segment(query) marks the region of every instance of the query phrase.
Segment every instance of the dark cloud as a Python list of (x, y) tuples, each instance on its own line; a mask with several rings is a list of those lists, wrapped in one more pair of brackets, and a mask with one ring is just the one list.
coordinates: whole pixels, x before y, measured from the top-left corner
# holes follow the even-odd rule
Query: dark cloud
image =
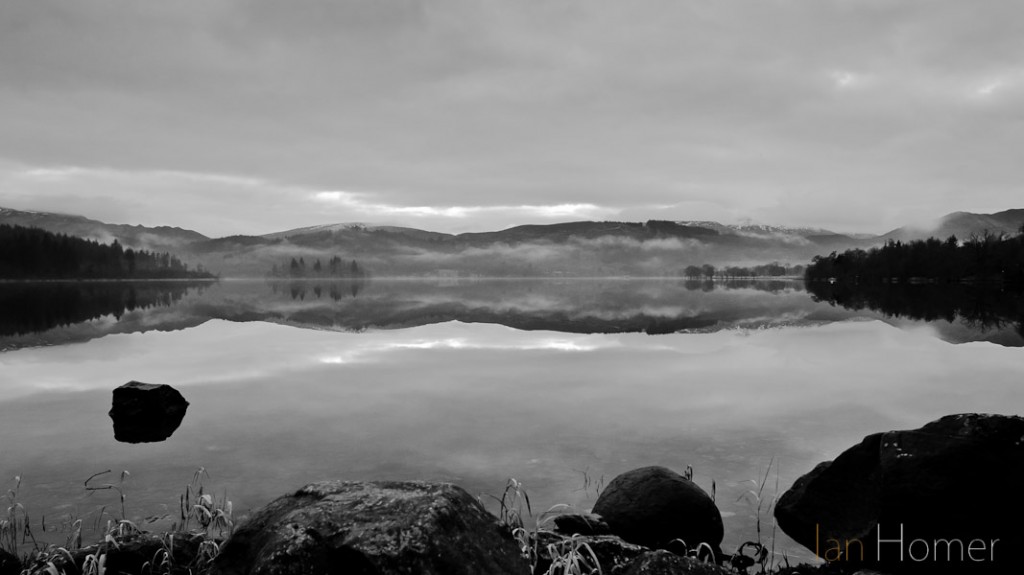
[[(95, 176), (62, 184), (59, 194), (121, 196), (134, 219), (143, 220), (153, 173), (176, 172), (254, 178), (262, 183), (205, 198), (200, 179), (179, 187), (183, 199), (159, 213), (176, 225), (218, 225), (196, 209), (231, 209), (230, 231), (261, 231), (333, 220), (388, 220), (451, 230), (519, 224), (523, 210), (479, 212), (458, 218), (448, 208), (588, 204), (610, 214), (689, 219), (720, 218), (882, 231), (921, 211), (933, 217), (952, 210), (995, 210), (1014, 207), (1024, 169), (1013, 153), (1024, 145), (1024, 7), (998, 0), (633, 1), (587, 0), (296, 1), (193, 0), (173, 2), (13, 0), (0, 4), (0, 158), (5, 166), (91, 169), (116, 174), (118, 192), (105, 192)], [(439, 213), (420, 217), (399, 210), (371, 212), (311, 200), (320, 191), (355, 193), (375, 207), (433, 207)], [(8, 172), (0, 200), (59, 193)]]

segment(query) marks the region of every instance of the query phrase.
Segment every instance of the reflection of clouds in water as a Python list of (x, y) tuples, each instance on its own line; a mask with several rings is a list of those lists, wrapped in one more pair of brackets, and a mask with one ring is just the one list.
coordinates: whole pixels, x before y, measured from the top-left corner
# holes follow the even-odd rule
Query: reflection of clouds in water
[(581, 336), (577, 339), (564, 338), (537, 337), (532, 334), (524, 334), (526, 338), (519, 338), (519, 341), (485, 341), (478, 339), (461, 338), (419, 339), (413, 341), (370, 344), (340, 353), (326, 355), (319, 358), (320, 362), (326, 364), (348, 364), (364, 361), (373, 361), (377, 355), (398, 352), (416, 350), (504, 351), (518, 352), (541, 351), (577, 352), (591, 352), (620, 346), (619, 342), (605, 342), (601, 343), (581, 341), (591, 339), (593, 336)]
[(531, 294), (519, 296), (512, 296), (498, 300), (472, 299), (464, 297), (462, 294), (454, 293), (452, 294), (435, 294), (402, 301), (401, 308), (410, 310), (437, 305), (446, 305), (457, 304), (470, 309), (490, 309), (496, 311), (519, 311), (530, 312), (569, 309), (576, 306), (570, 297), (559, 298), (537, 294)]
[[(723, 511), (743, 516), (732, 528), (749, 528), (735, 482), (758, 475), (757, 464), (773, 456), (782, 466), (782, 490), (797, 476), (875, 431), (916, 427), (941, 415), (962, 411), (1022, 411), (1020, 351), (986, 344), (951, 346), (922, 331), (901, 331), (878, 321), (837, 323), (803, 329), (754, 330), (651, 337), (643, 334), (579, 335), (544, 331), (526, 332), (496, 325), (451, 322), (401, 330), (348, 333), (214, 320), (189, 331), (113, 336), (78, 345), (0, 353), (0, 436), (21, 439), (5, 456), (5, 465), (38, 473), (32, 458), (45, 451), (54, 478), (65, 479), (82, 468), (75, 458), (87, 453), (92, 461), (121, 461), (125, 454), (109, 446), (108, 391), (130, 379), (175, 385), (194, 404), (184, 427), (151, 458), (127, 462), (169, 477), (182, 472), (174, 465), (215, 465), (232, 493), (259, 484), (247, 504), (259, 505), (314, 476), (359, 479), (446, 477), (471, 487), (499, 487), (509, 475), (526, 481), (536, 502), (550, 505), (572, 496), (580, 478), (571, 470), (589, 468), (608, 477), (631, 467), (658, 463), (681, 470), (692, 464), (701, 476), (718, 478)], [(212, 439), (225, 448), (211, 461), (204, 448)], [(44, 434), (60, 438), (51, 445), (38, 438)], [(60, 394), (61, 390), (95, 391), (91, 394)]]
[(604, 319), (622, 319), (644, 315), (660, 317), (676, 317), (715, 313), (720, 311), (731, 312), (737, 309), (755, 309), (755, 316), (784, 314), (779, 308), (799, 307), (808, 311), (818, 306), (802, 292), (791, 289), (774, 294), (750, 288), (719, 289), (708, 293), (685, 289), (676, 282), (657, 283), (641, 282), (635, 284), (607, 284), (593, 292), (536, 293), (518, 294), (499, 290), (493, 294), (481, 293), (435, 293), (427, 295), (412, 295), (403, 302), (405, 309), (434, 305), (457, 304), (470, 309), (483, 309), (499, 312), (561, 312), (572, 317), (590, 317)]
[(684, 307), (680, 306), (675, 307), (665, 306), (646, 306), (617, 310), (589, 310), (576, 314), (581, 317), (591, 317), (604, 320), (626, 319), (638, 317), (651, 317), (672, 318), (697, 316), (709, 312), (709, 308), (701, 306)]
[[(402, 309), (412, 310), (437, 305), (459, 305), (471, 310), (488, 310), (498, 313), (504, 312), (517, 313), (560, 312), (574, 318), (587, 317), (606, 320), (627, 319), (642, 316), (671, 318), (676, 317), (697, 315), (714, 311), (713, 307), (704, 305), (680, 306), (660, 306), (656, 305), (611, 309), (599, 307), (595, 302), (582, 302), (569, 297), (559, 298), (535, 295), (512, 297), (500, 301), (477, 299), (469, 299), (453, 294), (449, 297), (437, 296), (425, 297), (417, 300), (404, 302)], [(613, 302), (600, 302), (605, 306)]]
[[(788, 313), (780, 313), (776, 315), (771, 315), (744, 317), (742, 320), (736, 322), (733, 327), (739, 329), (756, 329), (779, 328), (792, 325), (803, 325), (808, 323), (806, 312), (790, 312)], [(826, 322), (814, 322), (815, 325)]]
[(386, 344), (372, 351), (385, 351), (393, 349), (474, 349), (524, 351), (539, 350), (579, 351), (593, 351), (610, 346), (582, 345), (574, 341), (563, 339), (542, 339), (535, 341), (529, 341), (517, 343), (493, 343), (450, 338), (452, 339), (417, 341), (418, 342)]

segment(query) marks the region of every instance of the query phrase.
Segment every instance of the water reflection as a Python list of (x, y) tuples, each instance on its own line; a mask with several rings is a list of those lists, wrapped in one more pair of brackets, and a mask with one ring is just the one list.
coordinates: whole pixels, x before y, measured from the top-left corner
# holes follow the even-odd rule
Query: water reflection
[(986, 340), (1013, 346), (1024, 346), (1024, 290), (989, 284), (898, 284), (882, 283), (858, 284), (819, 282), (808, 282), (808, 289), (816, 301), (822, 301), (856, 311), (867, 309), (881, 313), (890, 318), (898, 318), (937, 323), (940, 329), (950, 332), (950, 328), (958, 326), (974, 335), (973, 340)]
[(307, 294), (312, 293), (311, 298), (320, 299), (325, 296), (336, 302), (348, 297), (355, 297), (368, 285), (368, 280), (364, 278), (351, 278), (353, 279), (317, 280), (293, 280), (289, 281), (271, 280), (267, 282), (273, 294), (289, 293), (292, 300), (305, 301)]
[[(81, 514), (108, 501), (83, 499), (82, 480), (104, 469), (131, 471), (130, 515), (162, 514), (160, 505), (176, 506), (181, 486), (200, 465), (210, 470), (215, 488), (227, 490), (237, 509), (255, 508), (309, 481), (321, 479), (433, 479), (455, 481), (475, 494), (499, 492), (508, 476), (524, 481), (537, 509), (565, 502), (585, 509), (594, 503), (593, 493), (581, 491), (581, 470), (608, 478), (633, 467), (658, 464), (681, 470), (692, 464), (698, 483), (707, 489), (715, 480), (731, 547), (756, 536), (756, 507), (742, 497), (772, 458), (781, 465), (779, 483), (783, 491), (798, 476), (877, 430), (914, 428), (947, 413), (963, 411), (1014, 413), (1024, 410), (1019, 384), (1024, 369), (1019, 350), (993, 346), (952, 346), (919, 331), (897, 329), (880, 321), (834, 322), (796, 329), (734, 330), (653, 337), (640, 333), (586, 334), (518, 330), (495, 325), (449, 322), (400, 330), (372, 330), (361, 333), (300, 329), (263, 322), (244, 323), (214, 320), (190, 330), (101, 338), (82, 345), (25, 349), (0, 355), (0, 436), (6, 438), (0, 472), (27, 477), (21, 496), (30, 508), (53, 518), (69, 512), (58, 505), (81, 503)], [(164, 442), (132, 445), (117, 442), (110, 434), (110, 389), (128, 379), (172, 383), (191, 402), (186, 423)], [(792, 554), (801, 550), (780, 540), (779, 546)]]
[(109, 315), (118, 320), (126, 313), (160, 306), (167, 307), (180, 302), (185, 293), (190, 290), (202, 291), (207, 283), (167, 282), (44, 282), (22, 283), (0, 284), (0, 309), (5, 310), (0, 317), (0, 336), (8, 336), (42, 332), (57, 327), (81, 323)]
[(804, 282), (791, 280), (749, 279), (731, 279), (723, 281), (686, 279), (683, 283), (685, 289), (693, 291), (698, 290), (706, 293), (719, 289), (733, 290), (738, 289), (749, 289), (776, 294), (791, 291), (804, 291)]
[(370, 329), (399, 329), (451, 321), (498, 324), (522, 330), (545, 330), (569, 333), (627, 333), (666, 334), (816, 325), (858, 319), (879, 319), (905, 328), (926, 325), (939, 337), (949, 342), (988, 341), (1011, 346), (1024, 346), (1024, 305), (1021, 294), (962, 286), (886, 286), (854, 290), (837, 285), (780, 280), (733, 280), (726, 282), (683, 280), (479, 280), (406, 281), (357, 279), (325, 280), (230, 281), (204, 287), (184, 284), (0, 284), (0, 300), (8, 310), (0, 323), (0, 350), (83, 341), (118, 333), (192, 328), (212, 319), (240, 322), (260, 321), (305, 328), (360, 332)]

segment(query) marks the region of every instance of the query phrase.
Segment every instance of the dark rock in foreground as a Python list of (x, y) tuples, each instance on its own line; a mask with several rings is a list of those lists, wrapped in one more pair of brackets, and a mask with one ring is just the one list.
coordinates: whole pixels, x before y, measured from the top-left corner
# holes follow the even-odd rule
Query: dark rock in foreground
[(4, 550), (0, 549), (0, 575), (20, 575), (22, 568), (21, 563), (18, 557)]
[(720, 513), (710, 496), (690, 480), (664, 467), (652, 466), (631, 470), (616, 477), (604, 488), (592, 511), (604, 520), (612, 532), (628, 542), (653, 548), (663, 548), (676, 539), (682, 540), (693, 550), (701, 543), (708, 543), (717, 554), (724, 535), (724, 529)]
[(554, 518), (556, 529), (560, 533), (566, 535), (602, 535), (611, 534), (611, 529), (600, 515), (592, 514), (564, 514)]
[(281, 497), (253, 515), (224, 545), (211, 573), (223, 575), (344, 574), (503, 575), (527, 575), (530, 569), (512, 535), (468, 493), (455, 485), (420, 482), (350, 482), (328, 481), (309, 485), (292, 495)]
[(143, 443), (165, 441), (180, 426), (189, 404), (177, 390), (166, 384), (150, 384), (132, 381), (113, 390), (112, 406), (109, 415), (113, 421), (115, 440), (127, 443)]
[(944, 417), (916, 430), (872, 434), (831, 461), (823, 463), (801, 478), (778, 501), (775, 514), (782, 531), (826, 560), (874, 565), (893, 573), (1016, 573), (1020, 566), (1016, 551), (1024, 547), (1024, 500), (1018, 493), (1024, 472), (1024, 417), (964, 414)]

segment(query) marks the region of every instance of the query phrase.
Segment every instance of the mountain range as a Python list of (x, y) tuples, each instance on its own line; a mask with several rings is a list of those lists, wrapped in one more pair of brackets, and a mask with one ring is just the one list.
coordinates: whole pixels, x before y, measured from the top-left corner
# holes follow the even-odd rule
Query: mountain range
[(189, 264), (198, 264), (227, 276), (262, 277), (275, 266), (287, 266), (293, 257), (312, 262), (338, 257), (356, 261), (376, 275), (389, 276), (547, 276), (678, 275), (686, 265), (749, 265), (775, 261), (794, 264), (809, 262), (812, 256), (838, 250), (876, 246), (893, 239), (902, 241), (954, 235), (962, 239), (986, 233), (1016, 234), (1024, 223), (1024, 208), (989, 214), (955, 212), (926, 227), (901, 227), (882, 235), (842, 234), (819, 228), (793, 228), (756, 224), (730, 225), (710, 221), (580, 222), (517, 226), (499, 231), (449, 234), (404, 227), (347, 223), (312, 226), (257, 236), (232, 236), (213, 239), (197, 232), (176, 227), (111, 224), (81, 216), (0, 208), (0, 224), (28, 226), (109, 243), (115, 239), (126, 247), (176, 253)]

